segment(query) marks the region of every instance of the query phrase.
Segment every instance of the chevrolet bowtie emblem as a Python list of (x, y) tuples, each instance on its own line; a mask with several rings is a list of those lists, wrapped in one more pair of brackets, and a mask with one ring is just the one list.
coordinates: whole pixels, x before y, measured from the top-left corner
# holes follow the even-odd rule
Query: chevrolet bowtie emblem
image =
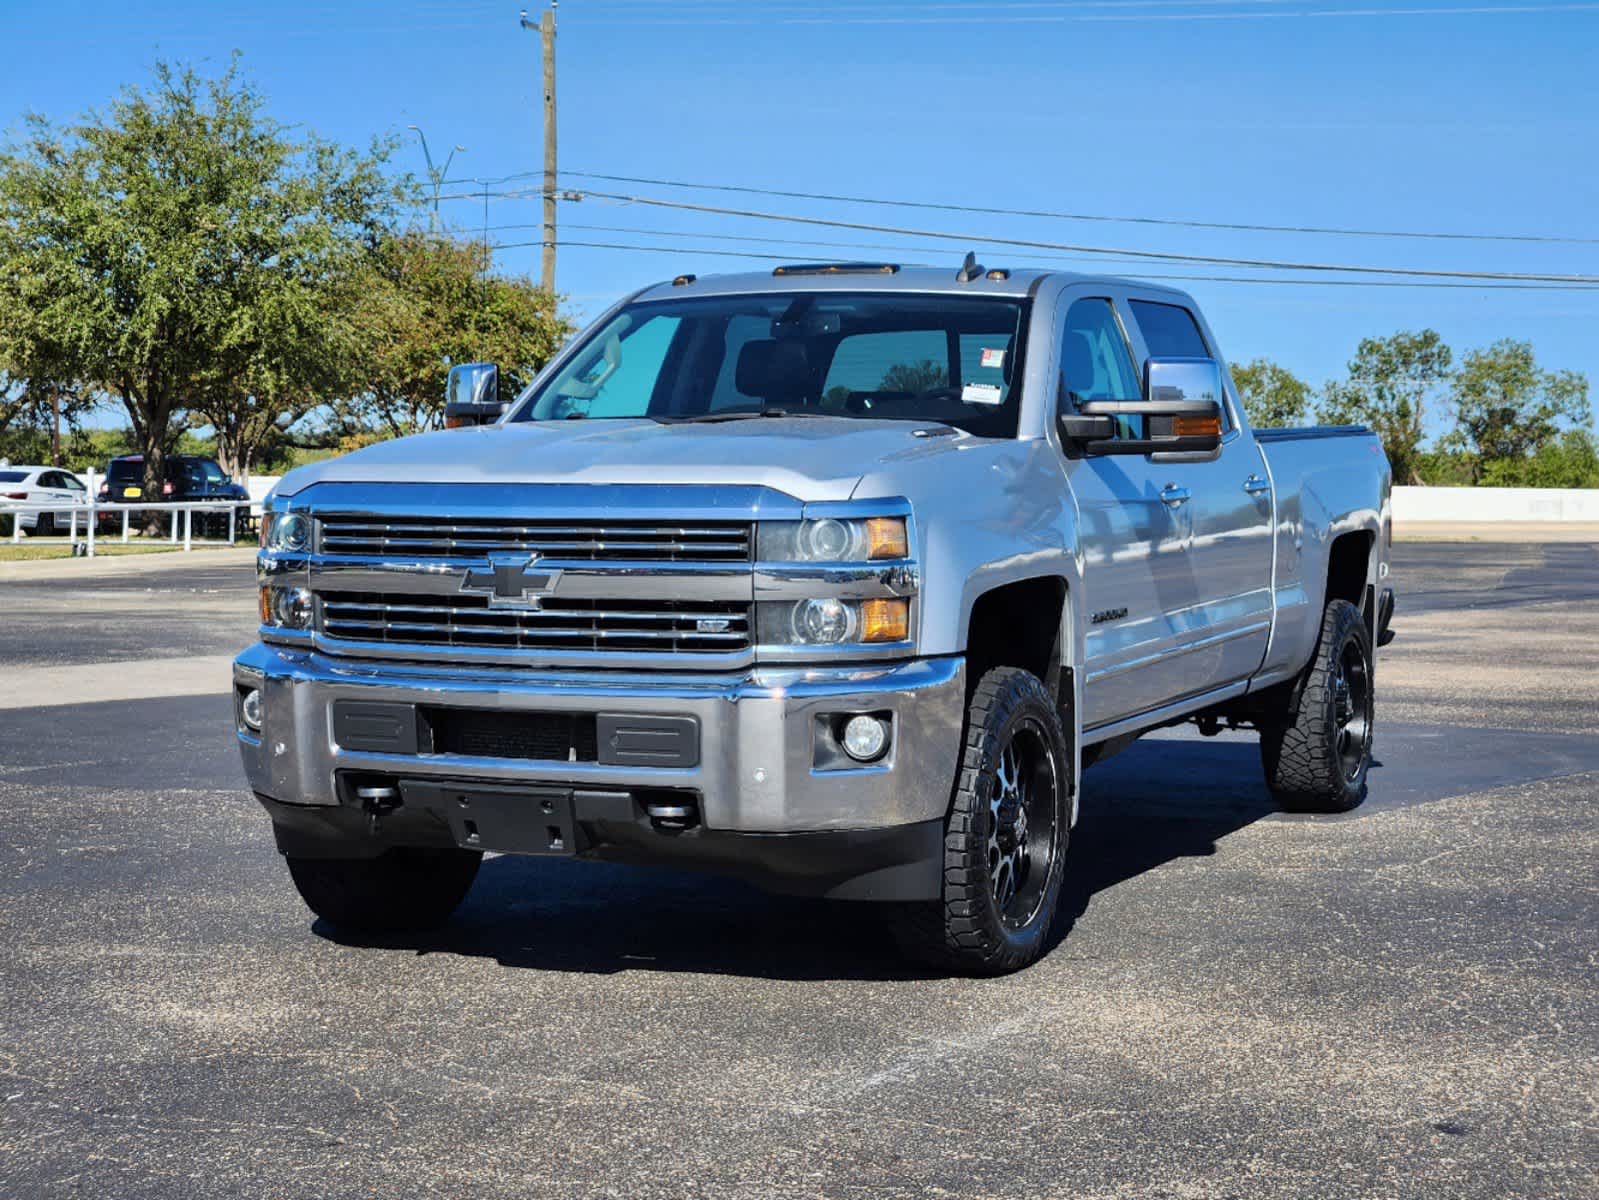
[(553, 569), (534, 570), (539, 555), (489, 555), (490, 570), (470, 570), (466, 572), (460, 591), (467, 594), (487, 595), (489, 608), (537, 611), (542, 598), (553, 591), (561, 572)]

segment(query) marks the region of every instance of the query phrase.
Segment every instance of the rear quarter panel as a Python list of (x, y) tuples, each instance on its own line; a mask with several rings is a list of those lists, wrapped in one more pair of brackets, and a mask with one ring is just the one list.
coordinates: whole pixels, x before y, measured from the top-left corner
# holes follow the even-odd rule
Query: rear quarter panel
[(1338, 537), (1356, 532), (1370, 537), (1372, 549), (1368, 559), (1367, 587), (1380, 588), (1387, 576), (1389, 530), (1391, 526), (1391, 470), (1378, 438), (1366, 430), (1257, 430), (1276, 495), (1275, 524), (1277, 622), (1257, 684), (1262, 686), (1294, 675), (1309, 659), (1317, 642), (1326, 596), (1330, 547)]

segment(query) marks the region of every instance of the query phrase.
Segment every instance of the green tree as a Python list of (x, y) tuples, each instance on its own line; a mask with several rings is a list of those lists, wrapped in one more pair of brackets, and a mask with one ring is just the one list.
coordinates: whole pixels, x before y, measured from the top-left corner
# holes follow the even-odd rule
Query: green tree
[(59, 131), (41, 117), (30, 117), (27, 139), (0, 157), (0, 346), (25, 376), (70, 380), (123, 404), (145, 462), (146, 484), (157, 488), (184, 411), (193, 408), (217, 428), (220, 452), (238, 470), (269, 430), (293, 419), (330, 380), (348, 347), (340, 330), (345, 280), (392, 214), (401, 196), (380, 170), (385, 151), (350, 152), (288, 129), (264, 114), (261, 94), (239, 76), (236, 59), (217, 79), (204, 80), (189, 69), (157, 64), (149, 91), (130, 86), (102, 113)]
[(1355, 358), (1349, 363), (1347, 380), (1327, 383), (1319, 413), (1321, 420), (1331, 423), (1364, 423), (1379, 435), (1392, 468), (1395, 482), (1420, 484), (1419, 461), (1427, 404), (1448, 377), (1453, 354), (1437, 332), (1428, 329), (1417, 332), (1400, 332), (1385, 338), (1367, 338), (1360, 341)]
[(1476, 481), (1486, 487), (1599, 488), (1599, 448), (1589, 430), (1576, 429), (1567, 431), (1524, 458), (1497, 458), (1480, 464), (1480, 476)]
[(1566, 430), (1586, 430), (1592, 419), (1586, 376), (1574, 371), (1544, 371), (1538, 366), (1531, 343), (1507, 338), (1466, 354), (1452, 381), (1451, 398), (1456, 410), (1456, 427), (1445, 442), (1474, 456), (1478, 482), (1494, 463), (1519, 464), (1554, 444)]
[(1309, 411), (1312, 388), (1290, 371), (1264, 358), (1257, 358), (1246, 364), (1231, 366), (1232, 379), (1241, 399), (1250, 425), (1258, 428), (1291, 426), (1304, 421)]
[(489, 360), (500, 365), (502, 399), (518, 392), (557, 351), (573, 329), (558, 310), (557, 298), (525, 277), (493, 274), (486, 246), (413, 230), (387, 238), (378, 248), (360, 285), (360, 301), (353, 316), (353, 333), (361, 349), (361, 388), (341, 406), (345, 434), (373, 428), (398, 437), (440, 425), (449, 364)]

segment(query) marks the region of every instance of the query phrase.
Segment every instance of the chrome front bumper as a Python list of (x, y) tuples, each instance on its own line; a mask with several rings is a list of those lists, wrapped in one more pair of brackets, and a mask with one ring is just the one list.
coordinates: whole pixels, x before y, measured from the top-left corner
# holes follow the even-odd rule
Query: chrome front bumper
[[(943, 818), (955, 776), (964, 714), (964, 660), (956, 657), (813, 669), (759, 668), (731, 675), (588, 673), (429, 667), (355, 661), (258, 642), (235, 660), (236, 705), (240, 689), (261, 688), (263, 716), (259, 737), (235, 722), (249, 784), (258, 795), (287, 806), (339, 806), (338, 773), (357, 772), (504, 785), (535, 784), (614, 790), (667, 789), (697, 792), (704, 829), (734, 833), (782, 833), (882, 829)], [(601, 763), (354, 751), (337, 744), (332, 705), (339, 700), (375, 701), (503, 712), (604, 713), (695, 718), (699, 729), (698, 763), (689, 767), (614, 766)], [(880, 763), (844, 765), (816, 754), (818, 718), (825, 713), (891, 712), (893, 745)]]

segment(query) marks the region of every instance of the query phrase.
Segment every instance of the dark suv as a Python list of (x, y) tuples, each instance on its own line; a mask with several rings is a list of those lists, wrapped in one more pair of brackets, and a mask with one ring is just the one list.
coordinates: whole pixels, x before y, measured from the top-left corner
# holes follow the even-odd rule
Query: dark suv
[[(163, 482), (158, 496), (149, 494), (144, 486), (145, 466), (143, 456), (116, 457), (109, 462), (97, 498), (100, 504), (214, 501), (218, 503), (218, 513), (196, 517), (196, 527), (225, 528), (227, 509), (222, 502), (232, 500), (239, 501), (236, 511), (237, 529), (247, 530), (250, 517), (248, 490), (229, 478), (214, 459), (197, 456), (174, 456), (166, 458)], [(114, 513), (102, 514), (102, 524), (120, 523)]]

